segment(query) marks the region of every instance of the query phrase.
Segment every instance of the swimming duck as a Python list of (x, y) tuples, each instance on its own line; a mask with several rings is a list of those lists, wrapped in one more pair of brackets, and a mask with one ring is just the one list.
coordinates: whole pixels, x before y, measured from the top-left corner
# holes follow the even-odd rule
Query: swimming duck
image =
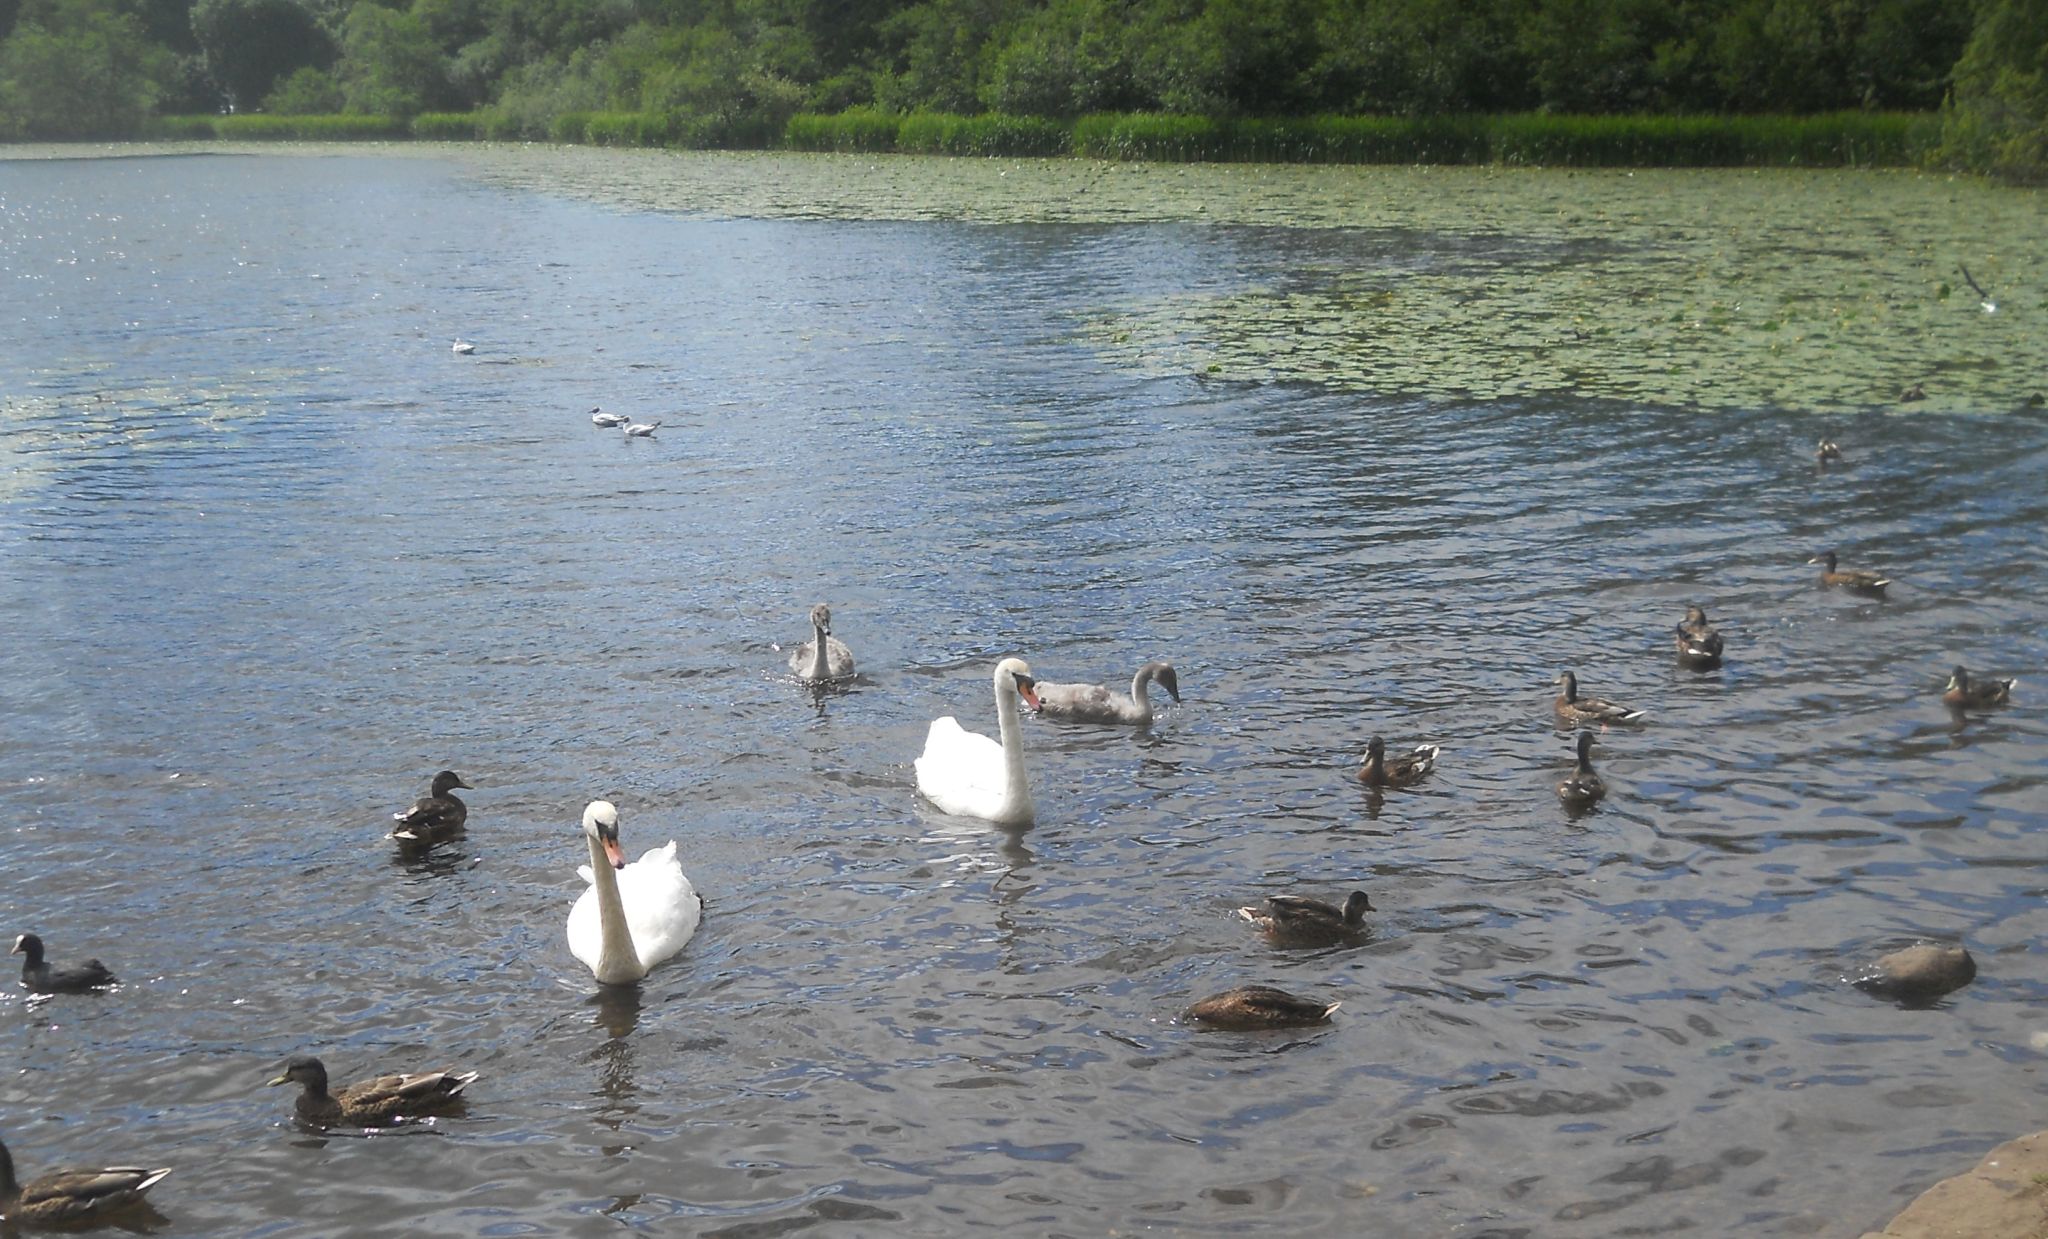
[(1979, 708), (2009, 704), (2012, 689), (2016, 686), (2017, 679), (1987, 678), (1973, 681), (1968, 671), (1958, 664), (1953, 670), (1943, 695), (1943, 701), (1954, 708)]
[(1040, 713), (1046, 717), (1084, 723), (1145, 725), (1153, 721), (1154, 713), (1149, 694), (1149, 686), (1155, 682), (1165, 689), (1177, 704), (1180, 700), (1176, 669), (1167, 661), (1153, 661), (1140, 666), (1134, 675), (1128, 697), (1118, 693), (1104, 685), (1069, 683), (1037, 682), (1036, 687), (1040, 702)]
[(1697, 668), (1711, 668), (1720, 664), (1724, 646), (1723, 638), (1708, 620), (1703, 608), (1689, 604), (1683, 621), (1675, 625), (1675, 644), (1680, 663)]
[(1816, 452), (1816, 460), (1823, 465), (1831, 461), (1838, 462), (1842, 460), (1842, 453), (1838, 444), (1834, 440), (1823, 438), (1818, 441)]
[(97, 1168), (69, 1168), (46, 1173), (23, 1184), (18, 1181), (10, 1152), (0, 1143), (0, 1216), (11, 1235), (13, 1224), (45, 1225), (74, 1223), (126, 1208), (139, 1202), (147, 1190), (170, 1173), (172, 1168), (111, 1167)]
[(847, 679), (855, 676), (855, 663), (848, 646), (831, 635), (831, 614), (828, 606), (820, 602), (811, 609), (810, 618), (814, 631), (813, 640), (802, 643), (789, 659), (789, 668), (801, 678), (817, 681)]
[(624, 433), (626, 437), (652, 437), (662, 423), (659, 419), (648, 423), (632, 423), (624, 426)]
[(1184, 1016), (1222, 1029), (1247, 1030), (1323, 1024), (1341, 1004), (1304, 999), (1273, 987), (1254, 985), (1235, 988), (1200, 999), (1185, 1009)]
[(462, 1090), (479, 1076), (475, 1071), (458, 1075), (447, 1072), (385, 1075), (344, 1087), (330, 1095), (326, 1069), (319, 1059), (305, 1054), (288, 1058), (282, 1073), (268, 1083), (273, 1086), (296, 1082), (303, 1088), (294, 1105), (298, 1118), (317, 1125), (377, 1126), (444, 1111), (457, 1104)]
[(1385, 743), (1382, 736), (1374, 735), (1370, 740), (1358, 777), (1366, 784), (1377, 787), (1400, 787), (1417, 781), (1431, 773), (1442, 746), (1430, 744), (1419, 745), (1411, 752), (1388, 760), (1385, 755)]
[(23, 986), (36, 993), (79, 993), (115, 984), (116, 977), (98, 959), (89, 959), (79, 965), (61, 969), (54, 968), (45, 962), (45, 945), (35, 933), (26, 933), (19, 936), (10, 953), (25, 956), (21, 977)]
[(416, 801), (409, 810), (392, 814), (396, 824), (389, 837), (408, 842), (427, 841), (460, 829), (466, 821), (467, 810), (465, 803), (451, 794), (454, 788), (475, 790), (453, 770), (442, 770), (434, 776), (429, 795)]
[(1576, 677), (1574, 671), (1560, 671), (1553, 683), (1561, 689), (1554, 701), (1554, 711), (1561, 722), (1571, 725), (1592, 723), (1629, 722), (1642, 718), (1646, 712), (1599, 698), (1579, 698)]
[(1559, 797), (1569, 806), (1580, 807), (1589, 806), (1603, 797), (1606, 791), (1604, 782), (1594, 770), (1590, 761), (1590, 752), (1595, 740), (1591, 731), (1580, 731), (1577, 741), (1577, 760), (1574, 770), (1556, 786)]
[(627, 425), (631, 419), (623, 414), (605, 412), (599, 407), (593, 407), (590, 411), (590, 418), (594, 426), (602, 428), (617, 428)]
[(452, 352), (456, 355), (469, 355), (474, 353), (476, 345), (458, 338), (452, 342)]
[(1821, 578), (1823, 586), (1833, 587), (1838, 586), (1854, 592), (1874, 596), (1882, 596), (1886, 587), (1892, 582), (1872, 571), (1856, 569), (1838, 570), (1836, 553), (1831, 550), (1809, 559), (1808, 564), (1820, 564), (1825, 567)]
[(1323, 946), (1355, 939), (1366, 933), (1365, 913), (1375, 911), (1366, 892), (1354, 889), (1341, 908), (1323, 901), (1302, 896), (1278, 895), (1267, 897), (1263, 908), (1250, 906), (1238, 908), (1238, 914), (1278, 946)]

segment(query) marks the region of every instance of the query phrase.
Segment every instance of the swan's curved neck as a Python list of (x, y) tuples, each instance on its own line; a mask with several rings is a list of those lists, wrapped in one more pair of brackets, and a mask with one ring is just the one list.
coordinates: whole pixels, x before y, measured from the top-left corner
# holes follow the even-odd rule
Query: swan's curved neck
[(1024, 767), (1021, 728), (1018, 712), (1018, 699), (1014, 690), (1005, 691), (1006, 687), (1000, 681), (994, 686), (1005, 771), (1004, 807), (1007, 811), (1005, 816), (1031, 816), (1032, 803)]
[(828, 635), (822, 627), (814, 623), (814, 654), (808, 675), (812, 678), (819, 679), (830, 678), (828, 655)]
[(1131, 697), (1144, 719), (1149, 721), (1152, 713), (1152, 704), (1149, 698), (1149, 689), (1154, 677), (1154, 671), (1149, 664), (1140, 668), (1134, 676), (1131, 689)]
[(635, 980), (646, 973), (638, 958), (627, 922), (615, 872), (599, 840), (587, 835), (593, 885), (597, 900), (601, 937), (601, 949), (596, 974), (599, 982), (616, 983)]

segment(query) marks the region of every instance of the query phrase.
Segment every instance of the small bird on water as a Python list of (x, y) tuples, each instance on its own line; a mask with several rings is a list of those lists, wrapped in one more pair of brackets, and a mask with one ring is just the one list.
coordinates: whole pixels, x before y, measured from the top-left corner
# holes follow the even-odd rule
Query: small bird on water
[(624, 426), (624, 433), (626, 437), (652, 437), (662, 423), (658, 420), (646, 423), (634, 423)]
[(602, 428), (617, 428), (628, 424), (630, 420), (627, 416), (622, 414), (605, 412), (599, 407), (593, 407), (590, 411), (590, 419), (595, 426)]
[(457, 355), (469, 355), (474, 353), (476, 345), (458, 338), (452, 342), (452, 352)]

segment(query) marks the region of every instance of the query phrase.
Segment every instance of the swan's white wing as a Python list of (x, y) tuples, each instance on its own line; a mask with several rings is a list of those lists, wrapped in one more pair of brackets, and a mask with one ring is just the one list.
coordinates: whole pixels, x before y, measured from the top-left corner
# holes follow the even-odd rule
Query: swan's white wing
[(636, 954), (647, 969), (679, 951), (696, 932), (701, 918), (701, 901), (678, 862), (676, 841), (671, 840), (666, 846), (649, 850), (637, 861), (618, 871), (618, 882)]
[(924, 752), (914, 763), (919, 790), (943, 810), (953, 813), (988, 817), (1003, 802), (1006, 788), (1006, 768), (1002, 746), (990, 737), (964, 730), (952, 716), (946, 716), (932, 722)]
[[(602, 954), (602, 933), (594, 886), (587, 885), (573, 906), (567, 922), (567, 938), (573, 955), (595, 973), (599, 967)], [(586, 865), (578, 869), (587, 884), (592, 881), (591, 869)]]

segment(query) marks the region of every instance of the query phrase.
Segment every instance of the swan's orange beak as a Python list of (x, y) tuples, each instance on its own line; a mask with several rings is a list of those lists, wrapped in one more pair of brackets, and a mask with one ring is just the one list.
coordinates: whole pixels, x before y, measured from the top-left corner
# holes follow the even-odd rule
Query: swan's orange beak
[(623, 869), (627, 863), (617, 838), (606, 837), (602, 840), (604, 851), (607, 859), (614, 869)]
[(1022, 699), (1032, 711), (1037, 712), (1042, 710), (1041, 702), (1035, 691), (1034, 681), (1020, 678), (1017, 683), (1018, 691)]

